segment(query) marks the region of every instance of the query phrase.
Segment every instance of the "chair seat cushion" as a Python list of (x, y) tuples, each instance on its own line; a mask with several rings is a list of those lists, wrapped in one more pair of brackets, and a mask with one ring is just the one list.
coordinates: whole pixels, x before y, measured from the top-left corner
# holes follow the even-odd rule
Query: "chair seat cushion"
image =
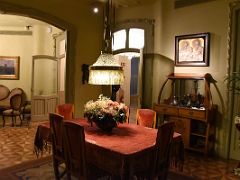
[(20, 113), (19, 111), (14, 111), (11, 109), (10, 109), (3, 111), (3, 113), (2, 114), (6, 116), (9, 115), (9, 116), (13, 115), (17, 116), (21, 114)]

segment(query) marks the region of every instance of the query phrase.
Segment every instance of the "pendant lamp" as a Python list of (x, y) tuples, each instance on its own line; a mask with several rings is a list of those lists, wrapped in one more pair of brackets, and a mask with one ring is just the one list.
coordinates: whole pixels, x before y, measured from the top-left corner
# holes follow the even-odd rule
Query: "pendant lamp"
[(108, 0), (106, 3), (104, 15), (104, 35), (103, 46), (103, 50), (97, 60), (93, 65), (89, 67), (89, 84), (98, 85), (119, 85), (123, 84), (124, 80), (123, 67), (117, 62), (112, 53), (112, 51), (111, 44), (112, 46), (111, 24), (112, 18), (111, 20), (112, 10), (112, 4), (113, 3)]

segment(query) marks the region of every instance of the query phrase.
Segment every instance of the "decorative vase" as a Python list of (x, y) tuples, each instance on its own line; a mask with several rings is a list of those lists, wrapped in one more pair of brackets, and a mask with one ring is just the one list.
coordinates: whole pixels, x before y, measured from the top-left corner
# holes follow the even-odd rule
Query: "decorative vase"
[(104, 131), (107, 132), (111, 132), (113, 128), (117, 126), (116, 120), (115, 122), (113, 119), (114, 118), (107, 117), (105, 118), (103, 118), (99, 119), (101, 118), (96, 119), (92, 119), (92, 120), (98, 127), (99, 128)]

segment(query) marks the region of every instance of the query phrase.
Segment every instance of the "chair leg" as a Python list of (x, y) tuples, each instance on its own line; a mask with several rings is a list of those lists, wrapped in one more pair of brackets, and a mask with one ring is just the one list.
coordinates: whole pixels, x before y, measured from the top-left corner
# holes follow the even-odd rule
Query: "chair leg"
[(22, 126), (22, 122), (23, 118), (22, 120), (21, 115), (19, 115), (20, 121), (20, 126)]
[(17, 117), (12, 116), (12, 128), (14, 125), (14, 121), (16, 121), (15, 117), (16, 118)]
[(5, 116), (4, 115), (2, 116), (3, 122), (3, 128), (5, 125)]
[(56, 180), (60, 179), (59, 176), (59, 169), (58, 168), (59, 164), (58, 160), (57, 160), (53, 158), (53, 163), (55, 178)]

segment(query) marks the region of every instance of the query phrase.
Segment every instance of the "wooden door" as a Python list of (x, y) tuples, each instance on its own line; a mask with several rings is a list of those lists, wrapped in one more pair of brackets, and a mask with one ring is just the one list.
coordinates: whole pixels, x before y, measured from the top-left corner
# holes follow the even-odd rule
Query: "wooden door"
[(66, 65), (66, 30), (65, 32), (61, 32), (61, 33), (56, 35), (54, 38), (55, 38), (56, 48), (55, 55), (58, 60), (58, 74), (59, 78), (58, 81), (59, 87), (58, 92), (59, 100), (59, 104), (64, 104), (65, 102), (65, 89)]
[(34, 120), (47, 120), (48, 118), (48, 114), (51, 112), (55, 112), (56, 105), (58, 104), (58, 91), (59, 87), (58, 82), (58, 61), (55, 57), (51, 56), (43, 55), (35, 55), (37, 56), (33, 56), (32, 65), (33, 69), (32, 70), (32, 86), (31, 90), (32, 96), (31, 104), (32, 108), (31, 113), (33, 121)]

